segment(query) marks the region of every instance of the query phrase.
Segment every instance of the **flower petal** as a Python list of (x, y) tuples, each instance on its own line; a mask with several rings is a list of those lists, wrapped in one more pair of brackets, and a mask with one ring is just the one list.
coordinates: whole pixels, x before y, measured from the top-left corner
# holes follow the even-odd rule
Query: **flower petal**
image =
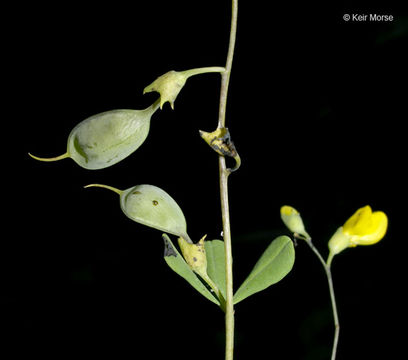
[(356, 236), (352, 236), (351, 241), (351, 246), (360, 245), (369, 245), (374, 244), (380, 241), (384, 237), (387, 230), (388, 224), (388, 219), (385, 213), (381, 211), (377, 211), (371, 214), (370, 221), (370, 225), (366, 228), (366, 232), (364, 235)]
[(371, 208), (368, 204), (367, 206), (361, 208), (356, 211), (346, 222), (343, 227), (343, 232), (351, 236), (363, 236), (367, 234), (367, 233), (371, 233), (372, 221), (372, 212)]

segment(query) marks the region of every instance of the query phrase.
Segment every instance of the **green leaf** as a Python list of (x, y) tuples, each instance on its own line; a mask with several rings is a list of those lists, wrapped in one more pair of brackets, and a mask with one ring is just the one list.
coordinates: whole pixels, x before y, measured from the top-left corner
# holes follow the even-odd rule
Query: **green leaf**
[(211, 279), (216, 284), (225, 300), (226, 296), (226, 290), (225, 267), (225, 255), (224, 242), (220, 240), (213, 240), (211, 241), (205, 241), (205, 247), (207, 259), (207, 271), (208, 275)]
[(288, 236), (280, 236), (271, 243), (260, 258), (249, 275), (234, 295), (234, 304), (238, 303), (249, 296), (255, 293), (263, 290), (279, 281), (286, 276), (293, 267), (295, 256), (293, 243)]
[(165, 247), (164, 258), (166, 262), (172, 270), (182, 277), (192, 286), (205, 297), (209, 300), (218, 305), (220, 304), (217, 298), (212, 295), (212, 294), (201, 281), (197, 276), (191, 269), (184, 259), (173, 244), (170, 239), (166, 234), (162, 235)]

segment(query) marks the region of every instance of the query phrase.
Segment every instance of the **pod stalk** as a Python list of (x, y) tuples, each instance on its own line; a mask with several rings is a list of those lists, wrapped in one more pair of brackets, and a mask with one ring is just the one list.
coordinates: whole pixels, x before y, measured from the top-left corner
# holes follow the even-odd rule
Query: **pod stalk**
[(212, 67), (208, 67), (196, 68), (187, 70), (180, 72), (183, 74), (188, 78), (192, 76), (198, 75), (201, 74), (215, 72), (224, 73), (225, 71), (225, 67), (220, 67), (214, 66)]
[(145, 109), (142, 111), (144, 111), (151, 114), (152, 116), (160, 107), (160, 96), (154, 103)]

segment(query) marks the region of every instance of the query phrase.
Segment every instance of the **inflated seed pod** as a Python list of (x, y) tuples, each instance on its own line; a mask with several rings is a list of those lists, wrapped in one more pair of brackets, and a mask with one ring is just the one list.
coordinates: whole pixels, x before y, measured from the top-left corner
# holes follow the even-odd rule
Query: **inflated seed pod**
[(173, 198), (163, 190), (153, 185), (138, 185), (123, 191), (110, 186), (99, 184), (91, 184), (84, 187), (102, 187), (116, 192), (120, 197), (120, 205), (122, 210), (126, 216), (135, 221), (142, 224), (170, 234), (176, 235), (183, 238), (189, 242), (191, 241), (187, 234), (187, 227), (185, 218), (183, 212)]
[(55, 161), (67, 158), (71, 158), (80, 166), (87, 169), (100, 169), (108, 167), (121, 161), (135, 151), (145, 140), (149, 132), (151, 115), (158, 109), (160, 103), (157, 101), (145, 110), (129, 110), (125, 109), (108, 111), (91, 116), (80, 123), (72, 130), (68, 138), (67, 147), (67, 151), (65, 154), (51, 158), (42, 158), (29, 154), (34, 159), (42, 161)]

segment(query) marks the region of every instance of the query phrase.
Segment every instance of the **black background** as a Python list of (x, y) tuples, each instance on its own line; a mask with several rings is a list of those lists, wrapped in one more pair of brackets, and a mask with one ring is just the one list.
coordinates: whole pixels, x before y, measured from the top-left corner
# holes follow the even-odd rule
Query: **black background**
[[(223, 359), (224, 323), (222, 312), (171, 271), (163, 260), (161, 233), (132, 222), (121, 213), (116, 195), (103, 190), (82, 188), (89, 183), (103, 183), (123, 189), (145, 183), (161, 187), (177, 201), (186, 216), (190, 237), (197, 240), (207, 233), (209, 239), (219, 238), (222, 228), (220, 212), (217, 157), (198, 136), (198, 129), (209, 131), (216, 129), (219, 93), (219, 74), (191, 77), (177, 99), (174, 112), (168, 104), (153, 116), (150, 133), (145, 143), (133, 155), (113, 167), (98, 171), (83, 170), (70, 159), (53, 163), (39, 163), (28, 157), (27, 152), (46, 157), (65, 153), (68, 134), (78, 122), (98, 112), (120, 108), (144, 109), (157, 98), (157, 94), (142, 95), (143, 88), (168, 70), (183, 70), (195, 67), (224, 65), (228, 43), (230, 3), (218, 0), (197, 1), (168, 1), (90, 3), (59, 2), (53, 5), (26, 5), (3, 12), (11, 20), (4, 31), (3, 102), (3, 234), (0, 246), (0, 329), (5, 353), (9, 347), (16, 358), (22, 354), (57, 359), (64, 357), (158, 358), (183, 359)], [(333, 268), (341, 325), (338, 359), (366, 359), (397, 358), (404, 348), (398, 337), (405, 324), (405, 303), (402, 298), (406, 282), (403, 206), (405, 195), (405, 124), (407, 117), (407, 63), (408, 18), (403, 9), (389, 1), (387, 6), (338, 1), (330, 5), (267, 4), (260, 1), (241, 1), (236, 50), (228, 100), (227, 125), (242, 159), (242, 168), (230, 177), (230, 195), (235, 285), (237, 289), (272, 238), (287, 233), (279, 218), (280, 205), (289, 204), (299, 209), (317, 247), (327, 256), (327, 239), (358, 208), (367, 204), (389, 215), (389, 230), (384, 240), (375, 246), (349, 249), (334, 259)], [(298, 243), (294, 269), (282, 282), (259, 294), (252, 296), (236, 306), (236, 359), (329, 359), (333, 330), (329, 296), (322, 267), (304, 243)], [(343, 21), (343, 14), (393, 14), (394, 22), (384, 23)]]

